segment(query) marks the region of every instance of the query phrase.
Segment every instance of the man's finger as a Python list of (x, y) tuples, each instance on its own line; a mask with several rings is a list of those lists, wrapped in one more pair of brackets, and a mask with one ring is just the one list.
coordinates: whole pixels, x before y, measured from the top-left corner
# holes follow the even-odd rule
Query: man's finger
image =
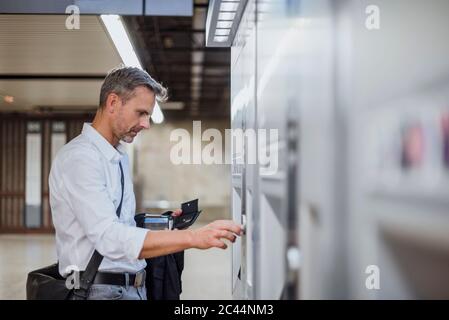
[(243, 226), (234, 222), (230, 220), (218, 220), (220, 221), (216, 221), (216, 227), (221, 230), (225, 230), (230, 231), (238, 235), (241, 235), (243, 232)]
[(227, 247), (226, 243), (225, 243), (222, 241), (220, 241), (220, 245), (217, 247), (223, 249), (227, 249)]
[(220, 238), (224, 238), (232, 242), (234, 242), (236, 237), (233, 233), (229, 232), (230, 231), (221, 230), (219, 234)]

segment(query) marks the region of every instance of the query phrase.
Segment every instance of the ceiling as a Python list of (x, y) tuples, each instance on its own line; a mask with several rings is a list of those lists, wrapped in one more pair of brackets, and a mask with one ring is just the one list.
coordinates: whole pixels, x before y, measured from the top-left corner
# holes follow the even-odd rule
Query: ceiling
[[(94, 111), (98, 103), (98, 96), (102, 81), (107, 71), (119, 64), (121, 60), (99, 17), (86, 15), (81, 17), (80, 30), (66, 30), (65, 25), (66, 15), (0, 15), (0, 96), (14, 96), (14, 103), (7, 103), (0, 98), (0, 111), (6, 112), (11, 111), (79, 112)], [(205, 48), (205, 24), (208, 0), (195, 0), (193, 17), (177, 17), (125, 16), (123, 19), (136, 51), (144, 68), (156, 79), (169, 88), (169, 104), (161, 106), (167, 119), (178, 118), (229, 117), (230, 57), (229, 48)]]
[(184, 110), (166, 111), (169, 116), (176, 117), (229, 117), (230, 71), (230, 48), (205, 48), (205, 30), (208, 0), (195, 0), (193, 17), (162, 17), (140, 16), (128, 16), (124, 19), (133, 42), (143, 65), (155, 78), (163, 82), (169, 89), (170, 101), (181, 101), (185, 103)]
[(14, 104), (5, 103), (4, 99), (0, 99), (0, 111), (29, 111), (41, 108), (60, 110), (76, 107), (83, 109), (95, 109), (98, 104), (98, 94), (106, 71), (119, 64), (121, 60), (97, 16), (81, 16), (80, 30), (66, 30), (65, 25), (66, 16), (52, 15), (0, 15), (0, 96), (9, 95), (14, 97)]

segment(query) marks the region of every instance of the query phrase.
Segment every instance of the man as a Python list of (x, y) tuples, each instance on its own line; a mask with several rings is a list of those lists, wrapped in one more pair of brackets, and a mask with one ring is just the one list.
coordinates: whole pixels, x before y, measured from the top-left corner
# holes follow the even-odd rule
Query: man
[[(167, 91), (143, 70), (130, 67), (123, 67), (112, 70), (106, 77), (100, 91), (100, 104), (92, 124), (85, 123), (81, 134), (66, 145), (59, 151), (52, 165), (49, 180), (51, 209), (56, 233), (56, 244), (59, 263), (59, 272), (66, 277), (74, 267), (84, 271), (95, 249), (104, 257), (87, 299), (146, 299), (145, 279), (141, 278), (146, 265), (144, 259), (174, 253), (190, 248), (206, 249), (214, 247), (226, 249), (225, 239), (234, 242), (237, 235), (241, 235), (242, 227), (230, 221), (224, 220), (217, 221), (196, 230), (150, 231), (135, 226), (135, 201), (127, 156), (120, 141), (130, 143), (142, 129), (149, 129), (150, 119), (156, 99), (165, 100)], [(178, 209), (174, 214), (178, 215), (182, 212)]]

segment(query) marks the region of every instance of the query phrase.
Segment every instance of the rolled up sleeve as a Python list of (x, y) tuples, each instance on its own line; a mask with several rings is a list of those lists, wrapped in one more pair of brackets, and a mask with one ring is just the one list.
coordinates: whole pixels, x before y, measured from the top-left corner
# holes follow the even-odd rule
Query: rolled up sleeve
[(75, 155), (70, 160), (70, 169), (62, 174), (63, 183), (67, 192), (67, 201), (90, 242), (94, 244), (96, 250), (105, 257), (112, 260), (126, 260), (130, 261), (138, 259), (148, 230), (124, 224), (120, 222), (116, 214), (116, 209), (112, 198), (107, 189), (105, 174), (100, 162), (94, 155), (87, 153)]

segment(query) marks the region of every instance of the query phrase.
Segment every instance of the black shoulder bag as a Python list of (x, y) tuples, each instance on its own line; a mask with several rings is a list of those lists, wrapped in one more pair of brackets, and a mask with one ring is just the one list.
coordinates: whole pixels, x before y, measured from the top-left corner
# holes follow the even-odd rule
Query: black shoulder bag
[[(86, 300), (88, 296), (90, 288), (100, 265), (104, 257), (96, 250), (95, 250), (87, 266), (80, 279), (80, 284), (78, 289), (69, 289), (66, 284), (66, 279), (59, 274), (59, 267), (58, 263), (36, 270), (32, 271), (28, 274), (26, 286), (26, 294), (27, 300)], [(120, 203), (116, 211), (117, 216), (120, 217), (121, 210), (124, 192), (124, 177), (122, 165), (119, 163), (121, 175), (121, 198)]]

